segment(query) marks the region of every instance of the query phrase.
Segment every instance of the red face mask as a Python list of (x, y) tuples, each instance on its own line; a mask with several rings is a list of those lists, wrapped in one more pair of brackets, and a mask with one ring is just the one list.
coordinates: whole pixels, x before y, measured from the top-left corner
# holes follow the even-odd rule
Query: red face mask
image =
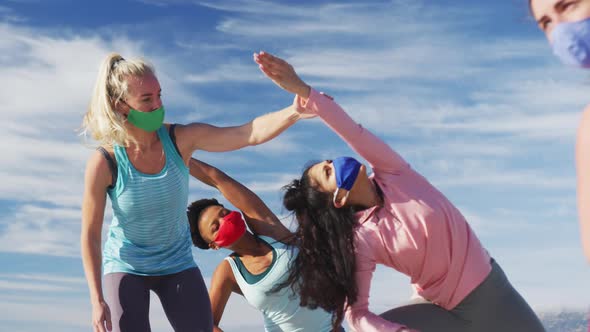
[(226, 247), (231, 245), (244, 235), (246, 228), (245, 222), (242, 217), (241, 212), (233, 211), (228, 214), (222, 218), (223, 222), (220, 226), (218, 233), (214, 240), (217, 245), (221, 247)]

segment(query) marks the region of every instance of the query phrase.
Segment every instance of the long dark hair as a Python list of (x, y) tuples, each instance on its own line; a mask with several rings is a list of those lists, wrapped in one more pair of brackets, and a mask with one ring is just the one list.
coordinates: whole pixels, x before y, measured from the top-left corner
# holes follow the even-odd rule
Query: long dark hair
[(337, 332), (343, 320), (346, 302), (350, 305), (356, 302), (358, 293), (355, 277), (354, 229), (355, 225), (353, 211), (350, 207), (334, 208), (331, 194), (321, 192), (313, 187), (309, 178), (309, 171), (311, 167), (307, 167), (300, 180), (294, 180), (283, 188), (284, 192), (283, 203), (286, 209), (293, 212), (298, 222), (296, 234), (299, 253), (292, 263), (287, 280), (277, 286), (275, 290), (290, 286), (292, 290), (300, 295), (300, 305), (314, 309), (320, 307), (332, 314), (332, 330)]

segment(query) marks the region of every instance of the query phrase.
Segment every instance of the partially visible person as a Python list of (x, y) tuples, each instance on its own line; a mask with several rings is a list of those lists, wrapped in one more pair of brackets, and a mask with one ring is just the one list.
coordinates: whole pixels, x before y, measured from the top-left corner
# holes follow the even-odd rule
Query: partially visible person
[[(214, 332), (223, 332), (219, 326), (227, 303), (232, 292), (241, 295), (263, 315), (265, 332), (331, 332), (331, 314), (320, 308), (313, 310), (299, 305), (299, 297), (289, 289), (285, 288), (278, 292), (271, 291), (287, 278), (289, 268), (298, 251), (291, 245), (294, 240), (293, 235), (279, 220), (276, 216), (256, 194), (220, 170), (196, 159), (190, 159), (190, 174), (205, 183), (218, 189), (225, 198), (241, 212), (231, 211), (214, 199), (202, 199), (194, 202), (187, 208), (193, 244), (203, 250), (211, 249), (216, 250), (221, 248), (233, 251), (217, 267), (212, 277), (209, 291), (213, 315)], [(253, 232), (246, 230), (246, 221)]]
[[(539, 27), (545, 34), (555, 54), (564, 64), (586, 69), (590, 68), (590, 0), (529, 0), (530, 9)], [(590, 104), (582, 114), (577, 133), (576, 154), (577, 184), (577, 201), (581, 236), (584, 253), (590, 263)]]

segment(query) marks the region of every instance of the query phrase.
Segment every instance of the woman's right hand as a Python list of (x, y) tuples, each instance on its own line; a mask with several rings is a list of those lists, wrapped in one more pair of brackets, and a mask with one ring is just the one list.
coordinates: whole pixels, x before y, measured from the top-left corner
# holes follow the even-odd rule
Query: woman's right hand
[[(93, 305), (92, 312), (92, 318), (93, 332), (101, 332), (112, 331), (112, 325), (110, 311), (109, 307), (105, 301), (100, 301)], [(106, 324), (106, 330), (104, 329)]]
[(299, 78), (294, 69), (289, 63), (282, 59), (262, 51), (254, 54), (254, 60), (259, 66), (260, 70), (276, 84), (285, 90), (298, 95), (303, 98), (307, 99), (309, 96), (310, 88), (304, 81)]

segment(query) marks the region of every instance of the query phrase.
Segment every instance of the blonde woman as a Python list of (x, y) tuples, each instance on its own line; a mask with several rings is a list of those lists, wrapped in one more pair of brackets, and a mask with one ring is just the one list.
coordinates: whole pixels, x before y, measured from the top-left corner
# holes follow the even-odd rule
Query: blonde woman
[[(114, 331), (150, 331), (149, 316), (149, 296), (151, 290), (157, 294), (174, 331), (212, 331), (212, 313), (206, 286), (191, 253), (192, 244), (186, 210), (188, 203), (188, 161), (195, 150), (218, 151), (230, 151), (268, 141), (296, 122), (302, 116), (291, 106), (279, 111), (261, 116), (241, 126), (221, 128), (201, 123), (174, 126), (163, 123), (165, 112), (161, 98), (161, 88), (152, 66), (142, 60), (127, 60), (117, 54), (109, 54), (101, 65), (90, 105), (83, 122), (83, 128), (100, 144), (100, 148), (88, 159), (86, 170), (82, 214), (81, 247), (83, 264), (89, 288), (92, 307), (92, 324), (95, 332)], [(114, 215), (101, 253), (101, 233), (107, 195), (111, 201)]]

